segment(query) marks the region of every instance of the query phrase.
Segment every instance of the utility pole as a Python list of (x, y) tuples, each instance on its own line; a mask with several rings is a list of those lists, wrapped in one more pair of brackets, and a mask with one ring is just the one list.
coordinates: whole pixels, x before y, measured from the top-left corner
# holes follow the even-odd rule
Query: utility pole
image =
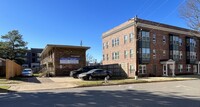
[(81, 39), (80, 46), (84, 45), (83, 44), (82, 41)]

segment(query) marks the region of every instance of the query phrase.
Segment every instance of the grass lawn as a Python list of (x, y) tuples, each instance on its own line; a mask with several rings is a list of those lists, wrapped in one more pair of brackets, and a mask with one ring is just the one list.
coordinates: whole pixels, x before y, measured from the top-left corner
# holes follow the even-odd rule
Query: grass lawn
[(9, 82), (4, 78), (0, 78), (0, 84), (5, 84)]
[(11, 87), (9, 86), (0, 86), (0, 93), (4, 92), (8, 92), (8, 89)]
[(133, 79), (134, 78), (125, 79), (113, 80), (109, 80), (108, 83), (104, 83), (104, 80), (100, 80), (86, 81), (80, 81), (74, 83), (77, 84), (78, 87), (86, 87), (95, 86), (110, 85), (114, 85), (127, 84), (140, 83), (144, 83), (159, 82), (174, 81), (180, 81), (187, 80), (200, 79), (200, 76), (190, 75), (192, 76), (184, 76), (168, 77), (153, 77), (141, 78), (137, 80)]
[(34, 73), (33, 75), (34, 77), (38, 77), (42, 74), (38, 73)]
[(85, 87), (94, 86), (109, 85), (125, 84), (138, 83), (145, 83), (149, 81), (142, 80), (128, 79), (121, 79), (119, 80), (109, 80), (108, 83), (105, 83), (104, 80), (85, 81), (76, 82), (76, 83), (78, 86), (79, 87)]

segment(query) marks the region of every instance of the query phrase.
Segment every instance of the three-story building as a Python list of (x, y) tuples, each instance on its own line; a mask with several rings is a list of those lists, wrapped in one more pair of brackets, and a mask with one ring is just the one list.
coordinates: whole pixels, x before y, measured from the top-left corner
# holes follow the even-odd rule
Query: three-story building
[(136, 17), (106, 32), (102, 34), (103, 50), (103, 65), (110, 64), (119, 64), (126, 74), (130, 77), (139, 74), (139, 76), (166, 76), (171, 75), (173, 76), (181, 74), (200, 74), (200, 36), (199, 32), (194, 31), (189, 29), (182, 28), (170, 25), (159, 23), (141, 19)]

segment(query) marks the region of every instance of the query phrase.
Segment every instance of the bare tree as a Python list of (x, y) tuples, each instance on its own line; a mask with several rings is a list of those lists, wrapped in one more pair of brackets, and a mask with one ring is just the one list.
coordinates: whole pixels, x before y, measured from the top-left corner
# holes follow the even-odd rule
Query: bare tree
[(94, 57), (92, 55), (88, 54), (86, 56), (86, 62), (88, 67), (89, 63), (94, 61)]
[(189, 27), (193, 29), (193, 30), (200, 31), (200, 0), (188, 0), (180, 7), (179, 12), (182, 18), (185, 19)]

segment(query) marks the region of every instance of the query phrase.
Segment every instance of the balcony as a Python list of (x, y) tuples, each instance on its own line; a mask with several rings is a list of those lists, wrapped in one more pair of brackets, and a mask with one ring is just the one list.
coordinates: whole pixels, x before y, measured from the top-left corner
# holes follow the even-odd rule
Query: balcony
[(53, 63), (53, 58), (46, 57), (46, 58), (41, 60), (41, 64), (49, 63)]

